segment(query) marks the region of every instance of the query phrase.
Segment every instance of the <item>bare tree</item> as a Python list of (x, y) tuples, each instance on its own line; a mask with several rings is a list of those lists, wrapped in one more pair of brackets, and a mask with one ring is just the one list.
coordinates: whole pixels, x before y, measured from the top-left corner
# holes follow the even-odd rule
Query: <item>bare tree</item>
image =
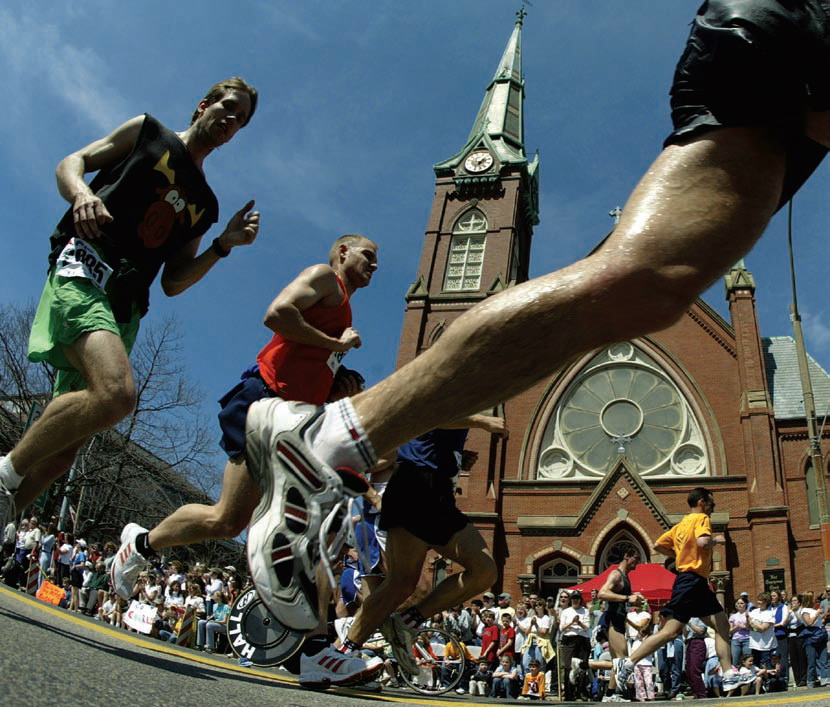
[[(64, 495), (69, 497), (74, 510), (74, 529), (91, 538), (113, 539), (124, 524), (132, 520), (150, 527), (185, 502), (209, 503), (219, 484), (221, 463), (215, 442), (218, 432), (200, 409), (204, 394), (186, 378), (175, 318), (144, 327), (131, 354), (137, 389), (137, 404), (133, 413), (113, 429), (94, 436), (80, 451), (72, 473), (57, 482), (39, 501), (41, 516), (57, 514)], [(0, 448), (9, 449), (20, 438), (32, 403), (49, 401), (55, 371), (45, 364), (32, 364), (26, 357), (28, 334), (35, 307), (0, 305), (0, 392), (4, 414), (0, 424)], [(232, 543), (214, 543), (193, 549), (204, 559), (237, 558), (239, 547)]]

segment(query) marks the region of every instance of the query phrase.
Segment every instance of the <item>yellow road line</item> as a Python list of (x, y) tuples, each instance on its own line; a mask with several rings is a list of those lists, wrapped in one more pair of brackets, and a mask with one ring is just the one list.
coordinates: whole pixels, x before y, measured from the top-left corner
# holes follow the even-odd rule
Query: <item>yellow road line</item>
[[(289, 675), (285, 676), (255, 668), (244, 668), (238, 665), (230, 664), (189, 649), (183, 649), (156, 639), (139, 638), (140, 634), (134, 634), (122, 629), (114, 628), (109, 625), (89, 619), (39, 600), (29, 595), (0, 585), (0, 593), (24, 604), (35, 607), (43, 612), (98, 633), (153, 651), (188, 659), (195, 662), (228, 670), (244, 675), (252, 675), (283, 684), (298, 686), (298, 678)], [(458, 707), (458, 702), (431, 698), (410, 691), (399, 697), (385, 693), (371, 693), (357, 689), (331, 688), (325, 692), (355, 697), (359, 694), (369, 698), (392, 702), (411, 704), (433, 705), (441, 707)], [(465, 707), (473, 707), (481, 703), (465, 702)]]

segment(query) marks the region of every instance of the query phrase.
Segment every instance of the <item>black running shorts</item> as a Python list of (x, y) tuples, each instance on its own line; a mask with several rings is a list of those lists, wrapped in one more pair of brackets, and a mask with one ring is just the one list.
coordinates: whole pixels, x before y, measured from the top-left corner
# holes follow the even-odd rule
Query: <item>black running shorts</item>
[(680, 143), (707, 130), (719, 127), (754, 126), (768, 125), (779, 128), (788, 142), (788, 167), (781, 204), (786, 203), (810, 175), (828, 150), (807, 138), (803, 131), (804, 114), (807, 110), (830, 111), (830, 2), (819, 0), (708, 0), (698, 11), (685, 50), (676, 67), (671, 93), (673, 131), (665, 141), (666, 145)]
[(452, 537), (468, 524), (468, 518), (456, 507), (454, 483), (451, 478), (442, 473), (402, 461), (388, 483), (382, 502), (379, 527), (384, 530), (400, 527), (408, 531), (429, 545), (439, 547), (447, 545)]

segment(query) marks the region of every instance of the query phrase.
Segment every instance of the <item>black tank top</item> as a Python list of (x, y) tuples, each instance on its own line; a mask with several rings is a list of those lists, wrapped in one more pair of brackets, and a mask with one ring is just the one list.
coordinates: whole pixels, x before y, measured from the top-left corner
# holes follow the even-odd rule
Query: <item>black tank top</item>
[[(165, 261), (189, 241), (202, 236), (218, 218), (218, 201), (181, 139), (147, 113), (139, 135), (132, 152), (118, 164), (100, 171), (90, 183), (91, 190), (103, 201), (114, 220), (102, 226), (103, 236), (90, 242), (114, 271), (106, 289), (117, 321), (129, 321), (134, 303), (143, 317), (149, 307), (149, 288)], [(52, 266), (70, 238), (76, 235), (71, 206), (53, 232), (50, 260)]]
[(623, 586), (620, 593), (626, 595), (626, 601), (616, 602), (608, 601), (607, 615), (610, 623), (611, 616), (618, 615), (624, 618), (626, 614), (627, 597), (631, 594), (631, 585), (628, 575), (617, 568), (615, 571), (618, 571), (622, 578)]

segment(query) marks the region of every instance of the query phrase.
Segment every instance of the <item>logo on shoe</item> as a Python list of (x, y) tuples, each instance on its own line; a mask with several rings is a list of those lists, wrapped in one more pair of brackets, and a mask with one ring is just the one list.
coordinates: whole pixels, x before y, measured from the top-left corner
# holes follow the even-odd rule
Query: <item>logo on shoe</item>
[(312, 491), (318, 492), (325, 487), (325, 479), (320, 477), (312, 465), (308, 463), (299, 450), (283, 439), (278, 442), (276, 446), (276, 451), (284, 465), (293, 470), (300, 480), (304, 481)]

